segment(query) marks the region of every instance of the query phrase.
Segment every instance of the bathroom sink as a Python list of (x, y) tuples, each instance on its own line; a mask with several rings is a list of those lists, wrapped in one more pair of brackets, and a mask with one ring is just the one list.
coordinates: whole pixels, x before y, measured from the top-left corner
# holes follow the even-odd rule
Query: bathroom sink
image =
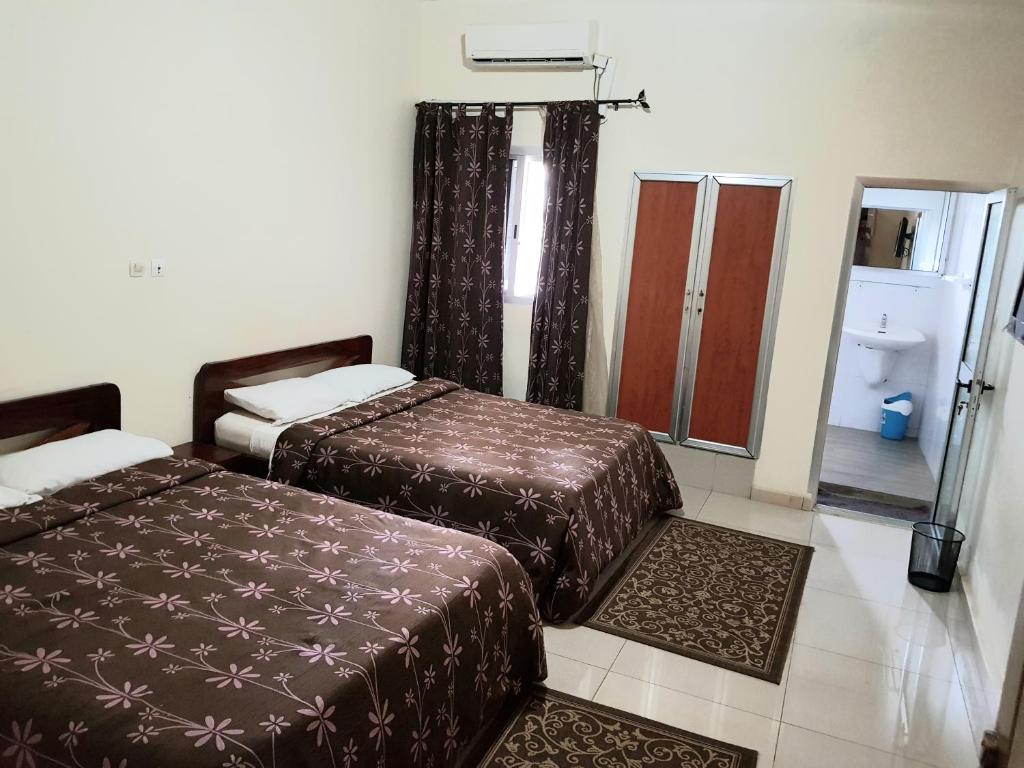
[(843, 333), (858, 344), (871, 349), (886, 351), (903, 351), (923, 343), (926, 339), (923, 333), (914, 328), (898, 326), (890, 326), (886, 328), (876, 328), (870, 329), (851, 326), (844, 326)]

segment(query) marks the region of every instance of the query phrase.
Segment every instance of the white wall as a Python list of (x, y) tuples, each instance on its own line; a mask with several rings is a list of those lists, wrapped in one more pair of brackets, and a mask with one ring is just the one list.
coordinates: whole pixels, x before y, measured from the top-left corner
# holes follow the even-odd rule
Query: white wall
[[(879, 403), (882, 398), (908, 390), (914, 394), (914, 408), (907, 434), (919, 439), (920, 448), (934, 476), (938, 476), (943, 456), (953, 393), (984, 227), (985, 195), (952, 194), (945, 241), (938, 243), (939, 221), (936, 225), (936, 255), (928, 259), (939, 263), (938, 273), (853, 267), (843, 324), (875, 328), (885, 312), (890, 326), (911, 326), (925, 333), (927, 343), (900, 353), (887, 382), (874, 388), (866, 384), (859, 370), (856, 343), (844, 338), (841, 342), (828, 424), (877, 431), (880, 418)], [(921, 201), (908, 201), (909, 208), (921, 207)], [(865, 193), (865, 205), (880, 205), (878, 200), (870, 201)], [(943, 193), (917, 193), (939, 195), (938, 214)]]
[(503, 396), (525, 401), (527, 385), (530, 333), (532, 321), (532, 303), (504, 303), (503, 383)]
[[(887, 381), (875, 386), (868, 385), (861, 373), (856, 341), (845, 337), (841, 341), (829, 417), (829, 424), (863, 430), (879, 431), (882, 399), (906, 391), (912, 392), (914, 409), (908, 427), (908, 435), (917, 436), (928, 395), (927, 387), (930, 365), (937, 344), (936, 325), (938, 276), (933, 273), (903, 272), (899, 283), (883, 282), (884, 277), (851, 280), (843, 325), (874, 329), (879, 327), (882, 314), (886, 314), (888, 325), (915, 328), (925, 334), (926, 342), (898, 354)], [(873, 269), (872, 273), (895, 273), (895, 270)], [(854, 277), (860, 276), (861, 268), (854, 268)]]
[[(588, 358), (587, 408), (603, 411), (607, 386), (605, 376), (612, 337), (632, 170), (707, 170), (783, 174), (795, 176), (789, 251), (768, 401), (762, 455), (756, 466), (755, 486), (766, 491), (806, 495), (824, 369), (854, 180), (860, 176), (1011, 182), (1009, 170), (1021, 150), (1017, 128), (1024, 119), (1024, 45), (1024, 10), (1009, 4), (932, 3), (924, 0), (890, 3), (864, 1), (807, 3), (796, 0), (636, 0), (626, 3), (609, 0), (445, 0), (422, 5), (423, 41), (419, 71), (419, 94), (427, 99), (528, 99), (587, 98), (592, 84), (588, 73), (473, 72), (463, 66), (460, 37), (468, 23), (593, 19), (600, 23), (601, 50), (619, 60), (614, 92), (631, 96), (644, 86), (654, 109), (650, 115), (631, 111), (611, 115), (601, 131), (596, 213), (600, 280), (592, 294), (598, 330)], [(516, 123), (541, 122), (535, 114), (516, 114)]]
[(954, 196), (942, 269), (944, 277), (936, 286), (935, 345), (926, 388), (928, 394), (920, 425), (919, 446), (934, 476), (938, 476), (943, 459), (956, 378), (962, 353), (962, 348), (985, 227), (985, 204), (983, 195), (959, 194)]
[(1002, 330), (1009, 316), (1024, 267), (1024, 203), (1017, 207), (1012, 228), (1004, 276), (996, 308), (996, 324), (983, 377), (996, 388), (984, 396), (976, 425), (958, 526), (968, 534), (961, 560), (964, 587), (974, 623), (990, 674), (998, 686), (1004, 673), (1024, 577), (1024, 480), (1022, 452), (1024, 431), (1024, 346)]
[[(0, 361), (0, 399), (109, 380), (122, 386), (125, 427), (174, 442), (190, 439), (192, 378), (206, 361), (367, 332), (374, 334), (378, 359), (397, 361), (408, 260), (413, 84), (417, 45), (415, 0), (344, 2), (317, 0), (222, 2), (135, 0), (48, 2), (0, 0), (0, 88), (4, 117), (0, 121)], [(129, 279), (128, 261), (166, 259), (165, 278)]]

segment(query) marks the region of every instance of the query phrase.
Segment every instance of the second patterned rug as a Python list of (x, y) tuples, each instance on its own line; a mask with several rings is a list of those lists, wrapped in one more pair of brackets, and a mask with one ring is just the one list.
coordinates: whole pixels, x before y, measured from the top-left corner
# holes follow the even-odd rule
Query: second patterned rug
[(536, 686), (523, 697), (520, 704), (481, 761), (475, 764), (480, 768), (693, 768), (755, 768), (758, 759), (755, 751), (688, 732), (592, 702)]
[(585, 625), (618, 636), (775, 683), (781, 680), (813, 551), (812, 547), (689, 520), (671, 519), (658, 526), (629, 559), (620, 577), (612, 582)]

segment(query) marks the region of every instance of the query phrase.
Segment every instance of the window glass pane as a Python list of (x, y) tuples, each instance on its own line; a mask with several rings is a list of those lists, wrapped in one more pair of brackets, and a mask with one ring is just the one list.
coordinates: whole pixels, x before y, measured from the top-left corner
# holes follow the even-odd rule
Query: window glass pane
[(515, 265), (515, 228), (518, 224), (519, 212), (518, 175), (520, 171), (521, 163), (520, 158), (512, 157), (509, 161), (508, 182), (506, 190), (506, 234), (504, 247), (503, 260), (502, 290), (504, 295), (508, 293), (510, 278), (514, 271)]
[(542, 159), (530, 157), (524, 159), (520, 166), (520, 171), (524, 174), (519, 222), (519, 227), (513, 290), (513, 295), (517, 297), (532, 297), (535, 292), (542, 245), (546, 173)]

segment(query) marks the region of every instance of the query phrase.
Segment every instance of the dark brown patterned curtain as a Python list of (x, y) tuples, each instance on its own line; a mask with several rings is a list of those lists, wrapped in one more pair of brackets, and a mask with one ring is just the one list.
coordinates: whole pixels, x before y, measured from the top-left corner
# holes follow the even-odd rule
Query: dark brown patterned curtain
[(543, 153), (548, 175), (542, 253), (533, 312), (527, 392), (528, 401), (578, 410), (582, 408), (594, 200), (600, 119), (596, 102), (566, 102), (548, 104)]
[(511, 108), (498, 115), (494, 105), (485, 106), (478, 115), (470, 116), (464, 110), (446, 105), (420, 104), (417, 113), (414, 158), (414, 225), (404, 331), (402, 365), (418, 376), (438, 376), (483, 392), (500, 394), (502, 389), (502, 351), (503, 329), (502, 270), (508, 167), (513, 119)]

